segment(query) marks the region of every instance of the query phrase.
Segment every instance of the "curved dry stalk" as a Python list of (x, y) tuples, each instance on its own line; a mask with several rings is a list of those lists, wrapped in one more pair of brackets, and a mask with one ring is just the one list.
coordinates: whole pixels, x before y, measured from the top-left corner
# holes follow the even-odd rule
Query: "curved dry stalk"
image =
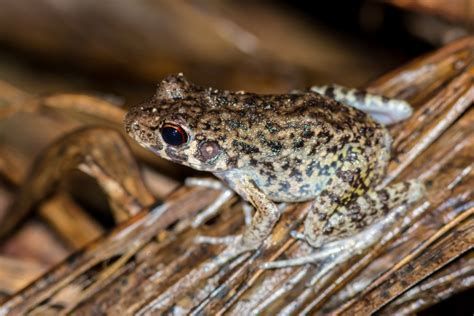
[(141, 179), (138, 167), (125, 142), (116, 131), (106, 128), (95, 127), (79, 130), (65, 136), (52, 145), (38, 158), (15, 201), (7, 212), (0, 228), (0, 239), (7, 235), (27, 214), (36, 203), (50, 195), (63, 178), (72, 170), (79, 169), (95, 178), (106, 193), (114, 213), (115, 218), (119, 222), (135, 214), (145, 206), (154, 202), (154, 198), (147, 190)]
[(109, 102), (99, 98), (91, 96), (79, 94), (55, 94), (47, 96), (34, 98), (30, 96), (29, 98), (9, 98), (6, 104), (0, 106), (0, 119), (5, 119), (17, 113), (23, 112), (32, 113), (38, 113), (46, 111), (53, 111), (68, 112), (70, 115), (75, 116), (89, 123), (97, 121), (103, 124), (109, 123), (112, 126), (117, 127), (121, 126), (125, 113), (123, 109)]
[[(123, 119), (125, 115), (125, 110), (115, 104), (97, 97), (80, 94), (55, 94), (47, 96), (35, 97), (25, 94), (21, 97), (10, 97), (8, 89), (4, 102), (6, 103), (0, 105), (0, 120), (7, 119), (12, 116), (19, 113), (30, 113), (40, 115), (49, 114), (50, 118), (58, 115), (67, 116), (68, 118), (87, 125), (96, 124), (116, 129), (121, 134), (125, 137), (125, 141), (129, 139), (124, 130), (123, 125)], [(173, 165), (162, 159), (158, 159), (155, 155), (139, 146), (135, 142), (131, 141), (129, 145), (136, 156), (151, 165), (159, 167), (165, 170), (174, 170), (168, 167)], [(0, 174), (4, 174), (7, 179), (13, 177), (17, 180), (19, 176), (8, 169), (9, 166), (15, 166), (8, 160), (0, 157)], [(4, 92), (1, 85), (0, 86), (0, 93)], [(5, 168), (1, 165), (4, 164)]]
[[(165, 203), (155, 208), (146, 216), (148, 210), (144, 209), (141, 213), (131, 218), (125, 223), (103, 239), (96, 241), (79, 253), (73, 256), (50, 272), (47, 281), (37, 285), (32, 285), (27, 288), (0, 307), (0, 316), (6, 313), (23, 314), (30, 312), (48, 313), (48, 311), (57, 313), (61, 310), (72, 310), (84, 301), (89, 300), (112, 283), (117, 282), (123, 286), (131, 286), (136, 290), (145, 290), (143, 278), (134, 279), (127, 283), (122, 283), (119, 278), (133, 272), (132, 268), (139, 269), (140, 263), (150, 266), (146, 269), (149, 273), (162, 266), (154, 260), (150, 260), (150, 256), (154, 255), (173, 242), (172, 238), (161, 244), (157, 244), (155, 238), (159, 235), (161, 230), (177, 220), (189, 216), (211, 203), (216, 196), (218, 192), (195, 188), (191, 189), (184, 188), (177, 191), (169, 197)], [(176, 251), (172, 251), (163, 257), (159, 256), (157, 261), (166, 262), (166, 256), (176, 257)], [(121, 299), (130, 300), (128, 304), (134, 303), (133, 296), (125, 295)], [(159, 276), (152, 272), (151, 280), (160, 280)], [(75, 300), (81, 291), (84, 291), (79, 300)], [(183, 265), (190, 265), (185, 260)]]

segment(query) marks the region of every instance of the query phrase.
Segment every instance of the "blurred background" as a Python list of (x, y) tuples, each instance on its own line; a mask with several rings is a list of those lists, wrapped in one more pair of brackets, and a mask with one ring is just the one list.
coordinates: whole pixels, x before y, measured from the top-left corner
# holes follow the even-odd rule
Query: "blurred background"
[(277, 92), (313, 84), (335, 82), (351, 86), (361, 86), (381, 74), (421, 54), (467, 33), (472, 26), (474, 11), (471, 0), (456, 0), (326, 1), (320, 2), (301, 1), (136, 1), (126, 0), (104, 1), (86, 0), (76, 1), (54, 0), (3, 0), (0, 4), (0, 78), (30, 92), (43, 93), (62, 91), (88, 92), (113, 95), (131, 103), (149, 96), (160, 79), (170, 73), (183, 72), (192, 80), (198, 83), (223, 88), (265, 92)]
[[(193, 82), (218, 88), (270, 93), (282, 92), (315, 84), (336, 83), (348, 86), (361, 87), (388, 71), (399, 66), (416, 57), (472, 32), (474, 24), (474, 0), (405, 0), (371, 1), (367, 0), (307, 1), (229, 1), (207, 0), (168, 1), (150, 0), (144, 1), (122, 0), (107, 1), (87, 0), (1, 0), (0, 5), (0, 86), (18, 89), (32, 95), (43, 95), (69, 92), (90, 94), (105, 98), (120, 106), (128, 107), (152, 95), (157, 83), (167, 74), (182, 72)], [(0, 122), (0, 145), (7, 144), (19, 151), (25, 160), (30, 160), (63, 129), (51, 120), (25, 115)], [(424, 315), (442, 315), (453, 311), (453, 305), (462, 311), (473, 291), (457, 296), (426, 311)], [(0, 247), (0, 254), (24, 255), (35, 248), (25, 244), (19, 252), (20, 239)], [(11, 198), (7, 190), (0, 187), (0, 213)], [(44, 258), (45, 262), (53, 263), (68, 252), (58, 249), (57, 258)], [(37, 232), (28, 238), (40, 238), (45, 244), (49, 240)]]

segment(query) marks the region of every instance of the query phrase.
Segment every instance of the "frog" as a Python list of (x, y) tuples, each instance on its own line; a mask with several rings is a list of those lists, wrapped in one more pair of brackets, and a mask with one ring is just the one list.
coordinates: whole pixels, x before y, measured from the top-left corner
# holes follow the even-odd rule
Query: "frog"
[(143, 147), (170, 161), (202, 171), (210, 172), (254, 207), (255, 211), (251, 221), (242, 234), (232, 239), (233, 255), (260, 248), (281, 216), (277, 203), (294, 203), (310, 201), (311, 205), (304, 221), (303, 239), (313, 248), (350, 238), (387, 216), (398, 205), (415, 203), (424, 195), (424, 185), (415, 179), (381, 187), (391, 155), (392, 139), (386, 126), (400, 122), (411, 116), (412, 108), (407, 102), (336, 85), (314, 86), (304, 90), (295, 90), (281, 94), (260, 94), (241, 91), (220, 90), (190, 83), (182, 74), (168, 76), (159, 83), (155, 93), (150, 99), (131, 108), (124, 119), (126, 133)]

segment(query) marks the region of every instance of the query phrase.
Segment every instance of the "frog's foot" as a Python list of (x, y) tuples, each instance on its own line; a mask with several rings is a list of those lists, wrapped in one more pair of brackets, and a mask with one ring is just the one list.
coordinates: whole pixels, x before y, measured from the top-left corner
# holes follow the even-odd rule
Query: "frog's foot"
[[(350, 240), (345, 239), (341, 240), (338, 240), (328, 243), (323, 246), (319, 247), (316, 251), (309, 255), (285, 260), (275, 261), (262, 264), (260, 268), (267, 269), (271, 269), (282, 268), (307, 264), (314, 264), (323, 260), (331, 256), (337, 256), (342, 253), (348, 249), (352, 249), (356, 246), (357, 240), (355, 239)], [(306, 242), (306, 239), (304, 233), (294, 230), (290, 231), (290, 236), (294, 239)]]
[[(353, 230), (354, 235), (339, 239), (333, 239), (337, 236), (327, 237), (321, 236), (317, 240), (308, 235), (293, 231), (290, 234), (295, 238), (299, 240), (305, 240), (316, 249), (313, 253), (307, 256), (272, 262), (262, 264), (261, 268), (268, 269), (281, 268), (302, 265), (310, 263), (313, 264), (324, 261), (329, 258), (334, 258), (327, 264), (325, 264), (324, 271), (347, 260), (352, 257), (366, 252), (371, 247), (380, 242), (384, 243), (384, 240), (393, 237), (397, 230), (403, 229), (410, 225), (410, 221), (417, 217), (407, 216), (407, 212), (412, 208), (410, 206), (424, 194), (424, 187), (419, 181), (411, 181), (397, 184), (396, 184), (369, 194), (374, 198), (378, 194), (389, 200), (389, 204), (384, 205), (393, 207), (388, 213), (384, 213), (385, 217), (381, 218), (376, 222), (362, 230)], [(425, 202), (412, 212), (418, 216), (427, 209), (429, 203)], [(360, 202), (369, 200), (369, 197), (361, 198)], [(401, 223), (400, 226), (394, 226), (397, 222)], [(368, 204), (362, 204), (367, 207)]]
[[(316, 249), (310, 255), (290, 259), (265, 263), (261, 265), (261, 268), (268, 269), (282, 268), (307, 264), (316, 264), (331, 258), (331, 260), (325, 268), (339, 264), (346, 261), (350, 257), (363, 253), (381, 239), (388, 229), (400, 216), (406, 212), (407, 206), (400, 206), (395, 210), (386, 218), (351, 237), (336, 240), (326, 239), (317, 246), (312, 246)], [(307, 237), (303, 234), (298, 232), (293, 231), (290, 233), (295, 239), (306, 241)]]
[(213, 203), (211, 203), (208, 207), (198, 214), (196, 216), (193, 221), (191, 225), (194, 228), (198, 227), (217, 214), (218, 214), (221, 207), (232, 198), (234, 192), (229, 189), (224, 189), (216, 199)]
[(232, 198), (234, 192), (225, 187), (223, 183), (217, 180), (209, 178), (187, 178), (184, 183), (188, 186), (196, 186), (208, 188), (222, 191), (215, 201), (206, 208), (195, 217), (191, 224), (192, 227), (195, 228), (200, 226), (218, 213), (221, 207)]
[(242, 254), (249, 251), (256, 250), (261, 244), (251, 244), (245, 241), (244, 235), (229, 235), (227, 236), (220, 237), (200, 236), (196, 237), (195, 242), (200, 243), (205, 243), (215, 245), (219, 245), (223, 244), (227, 246), (219, 255), (217, 260), (225, 262)]
[(349, 249), (353, 250), (356, 245), (356, 241), (349, 241), (345, 240), (343, 241), (337, 241), (323, 247), (317, 250), (310, 255), (284, 260), (282, 260), (264, 263), (260, 265), (260, 268), (265, 269), (272, 269), (283, 268), (308, 264), (315, 264), (328, 258), (331, 256), (337, 258), (344, 258), (343, 253)]
[(371, 115), (374, 120), (382, 124), (387, 125), (395, 124), (408, 118), (411, 116), (413, 111), (410, 105), (405, 100), (393, 99), (376, 94), (372, 94), (362, 90), (352, 89), (336, 85), (330, 85), (328, 86), (314, 86), (310, 88), (311, 91), (316, 92), (338, 101), (348, 106), (351, 106)]

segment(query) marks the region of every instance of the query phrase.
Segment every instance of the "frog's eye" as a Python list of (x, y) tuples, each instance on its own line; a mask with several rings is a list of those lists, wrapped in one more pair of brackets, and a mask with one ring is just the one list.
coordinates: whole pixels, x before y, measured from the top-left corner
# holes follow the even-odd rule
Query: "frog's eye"
[(179, 146), (186, 143), (188, 140), (188, 136), (187, 134), (181, 126), (171, 123), (166, 123), (162, 126), (161, 131), (161, 135), (164, 141), (168, 144), (174, 146)]

